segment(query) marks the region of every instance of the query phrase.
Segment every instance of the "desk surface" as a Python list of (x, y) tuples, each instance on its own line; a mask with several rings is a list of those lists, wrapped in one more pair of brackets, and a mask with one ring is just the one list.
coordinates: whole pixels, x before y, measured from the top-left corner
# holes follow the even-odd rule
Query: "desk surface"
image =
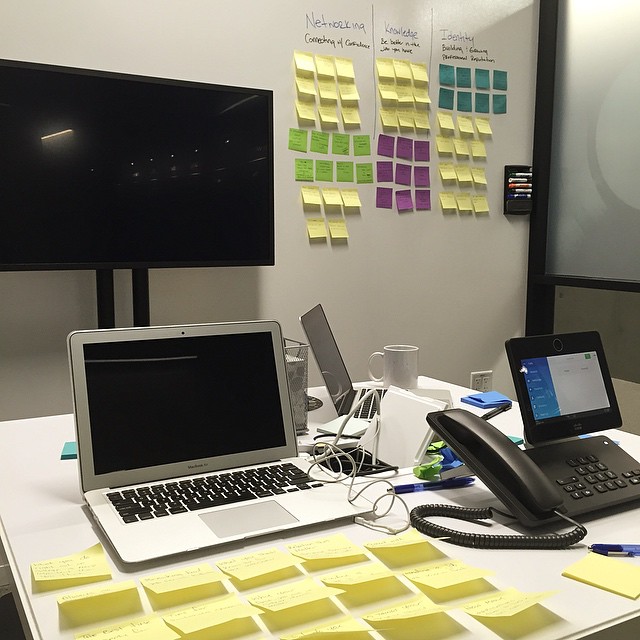
[[(145, 613), (154, 613), (139, 582), (141, 577), (203, 562), (215, 563), (223, 558), (275, 547), (285, 551), (287, 543), (342, 532), (358, 545), (386, 536), (351, 523), (281, 535), (242, 545), (234, 545), (210, 555), (206, 551), (165, 564), (145, 565), (134, 570), (119, 565), (84, 509), (79, 488), (76, 461), (59, 459), (63, 444), (74, 439), (72, 415), (0, 422), (0, 534), (15, 582), (15, 591), (26, 629), (37, 639), (71, 639), (77, 633), (107, 624), (103, 622), (70, 629), (61, 624), (55, 599), (70, 589), (33, 594), (30, 575), (30, 563), (76, 553), (101, 541), (105, 549), (115, 582), (133, 579), (138, 585)], [(453, 546), (441, 541), (429, 541), (444, 555), (493, 572), (487, 579), (493, 589), (500, 590), (514, 587), (523, 592), (557, 591), (537, 606), (538, 616), (529, 619), (526, 640), (545, 640), (584, 637), (620, 624), (633, 625), (640, 619), (640, 603), (563, 577), (561, 571), (586, 555), (586, 545), (598, 542), (638, 542), (637, 511), (627, 510), (610, 515), (581, 520), (590, 532), (582, 544), (565, 551), (476, 550)], [(440, 603), (450, 607), (446, 614), (454, 621), (445, 637), (468, 638), (504, 638), (513, 635), (473, 618), (456, 607), (462, 600)], [(474, 506), (496, 505), (495, 499), (479, 481), (474, 486), (429, 493), (428, 501)], [(349, 611), (357, 617), (362, 613), (411, 598), (420, 591), (402, 576), (399, 580), (408, 587), (401, 596), (373, 602)], [(521, 434), (522, 426), (517, 409), (498, 416), (493, 423), (508, 434)], [(620, 443), (635, 458), (640, 460), (640, 436), (618, 432)], [(448, 388), (456, 401), (469, 390), (423, 377), (420, 386)], [(324, 408), (310, 414), (310, 425), (333, 418), (331, 404), (326, 402)], [(426, 493), (405, 496), (410, 507), (427, 501)], [(269, 627), (263, 627), (260, 632), (241, 637), (254, 639), (270, 637)], [(492, 533), (511, 533), (518, 528), (495, 524)], [(390, 518), (395, 525), (401, 521), (402, 511), (398, 508)], [(411, 473), (393, 476), (393, 482), (407, 482)], [(620, 627), (614, 632), (616, 638), (625, 637)], [(273, 632), (273, 638), (295, 629)], [(314, 389), (312, 394), (324, 397), (321, 389)], [(630, 558), (623, 561), (638, 564), (640, 560)], [(455, 521), (453, 528), (468, 526)], [(307, 622), (300, 627), (312, 626), (316, 621)], [(371, 637), (384, 638), (375, 631)], [(315, 578), (323, 572), (310, 573)]]

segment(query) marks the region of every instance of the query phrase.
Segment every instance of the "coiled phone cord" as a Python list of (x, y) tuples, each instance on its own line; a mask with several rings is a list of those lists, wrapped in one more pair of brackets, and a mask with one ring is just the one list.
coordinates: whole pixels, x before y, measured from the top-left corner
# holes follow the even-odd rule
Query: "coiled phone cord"
[(423, 534), (461, 546), (485, 549), (563, 549), (567, 548), (583, 539), (587, 533), (586, 528), (556, 511), (554, 513), (576, 526), (572, 531), (561, 534), (531, 535), (493, 535), (469, 533), (457, 531), (426, 521), (425, 516), (439, 516), (450, 517), (465, 521), (486, 520), (493, 517), (493, 509), (489, 507), (485, 508), (467, 508), (453, 505), (427, 504), (413, 508), (410, 513), (410, 521), (412, 526)]

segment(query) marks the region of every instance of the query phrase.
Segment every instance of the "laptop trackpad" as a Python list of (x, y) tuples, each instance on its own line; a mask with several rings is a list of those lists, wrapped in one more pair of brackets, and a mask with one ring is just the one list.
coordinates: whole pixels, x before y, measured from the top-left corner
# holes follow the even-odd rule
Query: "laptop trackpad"
[(223, 538), (298, 522), (298, 520), (278, 503), (272, 500), (268, 500), (258, 503), (234, 507), (200, 515), (201, 519), (219, 538)]

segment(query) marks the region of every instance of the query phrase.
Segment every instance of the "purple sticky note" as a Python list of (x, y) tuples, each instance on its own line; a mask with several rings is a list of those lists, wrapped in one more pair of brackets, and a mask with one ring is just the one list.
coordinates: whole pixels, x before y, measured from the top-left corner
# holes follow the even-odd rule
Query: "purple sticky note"
[(416, 140), (414, 144), (414, 155), (416, 161), (430, 161), (430, 141)]
[(415, 189), (416, 209), (419, 210), (431, 210), (431, 201), (430, 190), (426, 189)]
[(396, 166), (395, 181), (397, 184), (406, 185), (411, 186), (412, 170), (411, 165), (401, 164), (403, 163), (397, 163)]
[(414, 166), (414, 183), (416, 187), (430, 187), (430, 170), (429, 166)]
[(377, 151), (378, 155), (389, 157), (394, 157), (395, 142), (395, 138), (381, 133), (378, 137), (378, 147)]
[(389, 161), (379, 161), (376, 163), (377, 169), (377, 182), (393, 182), (393, 162)]
[(376, 207), (379, 208), (391, 209), (393, 206), (393, 191), (391, 188), (383, 187), (377, 187), (376, 192)]
[(411, 190), (400, 190), (396, 192), (396, 202), (398, 211), (402, 212), (407, 211), (413, 211), (413, 200), (411, 194)]
[(397, 138), (396, 153), (397, 157), (411, 161), (413, 160), (414, 152), (413, 144), (413, 140), (405, 137), (400, 136)]

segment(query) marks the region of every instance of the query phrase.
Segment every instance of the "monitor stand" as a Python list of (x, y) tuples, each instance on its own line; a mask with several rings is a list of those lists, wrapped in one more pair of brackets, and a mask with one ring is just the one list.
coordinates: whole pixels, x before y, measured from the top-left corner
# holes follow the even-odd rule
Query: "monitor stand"
[[(116, 327), (115, 318), (115, 294), (113, 269), (98, 269), (96, 273), (96, 288), (98, 323), (98, 328), (112, 328)], [(149, 284), (148, 268), (135, 268), (131, 270), (132, 286), (133, 326), (150, 326)]]

